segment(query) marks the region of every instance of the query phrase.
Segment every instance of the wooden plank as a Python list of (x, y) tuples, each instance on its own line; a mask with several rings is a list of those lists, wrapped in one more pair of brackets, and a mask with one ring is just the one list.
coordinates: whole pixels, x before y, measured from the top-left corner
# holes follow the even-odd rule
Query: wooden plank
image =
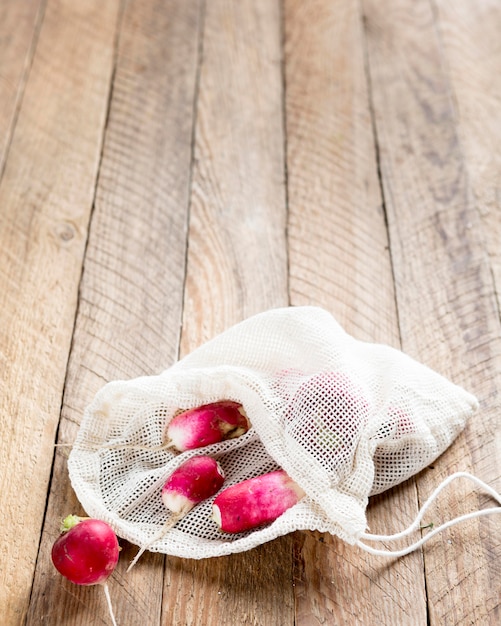
[(501, 155), (499, 149), (501, 138), (501, 128), (499, 114), (501, 103), (501, 50), (498, 43), (501, 30), (501, 4), (491, 2), (461, 3), (439, 0), (434, 3), (438, 12), (438, 24), (453, 95), (458, 124), (458, 130), (465, 159), (474, 202), (479, 212), (496, 287), (497, 298), (499, 302), (501, 289), (501, 226), (498, 218), (501, 207)]
[[(287, 0), (285, 4), (286, 92), (291, 299), (293, 304), (315, 304), (329, 309), (347, 331), (361, 339), (400, 346), (387, 235), (378, 175), (364, 54), (365, 45), (359, 4), (340, 1), (317, 0), (306, 3), (296, 0)], [(389, 567), (385, 561), (368, 555), (326, 534), (300, 533), (295, 546), (296, 624), (426, 624), (426, 602), (421, 558), (418, 553)], [(413, 480), (372, 500), (367, 514), (372, 532), (396, 532), (409, 523), (416, 513), (416, 492)]]
[(368, 340), (384, 340), (396, 346), (399, 342), (391, 267), (372, 128), (364, 54), (364, 44), (360, 12), (354, 4), (341, 1), (315, 0), (306, 4), (295, 0), (285, 0), (286, 102), (290, 220), (289, 226), (292, 298), (295, 304), (319, 303), (329, 309), (344, 322), (348, 331)]
[(30, 68), (41, 22), (45, 2), (41, 0), (30, 0), (22, 3), (6, 2), (0, 3), (0, 174), (3, 170), (7, 153), (13, 132), (28, 73)]
[(58, 423), (67, 361), (73, 328), (81, 266), (101, 149), (102, 131), (105, 122), (114, 43), (117, 3), (90, 2), (76, 9), (73, 2), (49, 2), (0, 188), (0, 268), (2, 321), (0, 335), (3, 374), (0, 403), (1, 432), (0, 455), (5, 469), (0, 480), (0, 506), (5, 516), (5, 525), (0, 540), (4, 574), (0, 594), (3, 624), (22, 624), (27, 608), (45, 505), (53, 454), (52, 448)]
[[(193, 117), (198, 61), (200, 2), (151, 1), (134, 0), (127, 5), (122, 21), (111, 107), (80, 294), (79, 309), (68, 372), (59, 438), (60, 443), (71, 443), (75, 438), (84, 408), (103, 384), (110, 380), (155, 374), (173, 363), (178, 355), (184, 285)], [(101, 588), (81, 588), (61, 579), (50, 563), (50, 548), (58, 533), (59, 520), (73, 510), (83, 513), (69, 485), (64, 448), (56, 457), (43, 539), (27, 624), (39, 624), (41, 617), (50, 624), (99, 624), (107, 622), (107, 608)], [(147, 553), (130, 574), (124, 573), (138, 548), (121, 541), (123, 548), (119, 564), (108, 584), (119, 625), (160, 624), (164, 557)]]
[(201, 83), (198, 106), (190, 231), (190, 252), (186, 292), (182, 352), (186, 353), (233, 323), (269, 307), (288, 304), (285, 232), (285, 209), (280, 30), (279, 2), (262, 0), (256, 2), (246, 1), (233, 6), (220, 0), (207, 4)]
[[(207, 2), (197, 119), (188, 263), (181, 354), (186, 354), (208, 339), (244, 318), (267, 308), (288, 304), (283, 136), (280, 15), (279, 2), (245, 0), (236, 4), (216, 0)], [(292, 565), (292, 541), (287, 536), (245, 553), (197, 562), (167, 558), (163, 611), (176, 624), (232, 625), (293, 624)]]
[[(500, 325), (491, 272), (481, 221), (473, 201), (458, 133), (441, 43), (438, 37), (433, 11), (429, 3), (397, 0), (383, 4), (370, 0), (363, 1), (368, 29), (369, 54), (385, 200), (387, 208), (401, 332), (404, 349), (476, 394), (481, 401), (481, 411), (469, 424), (465, 432), (429, 471), (424, 472), (418, 483), (420, 499), (424, 500), (438, 483), (456, 469), (469, 470), (499, 489), (499, 416), (495, 401), (499, 384)], [(500, 544), (495, 538), (499, 522), (494, 519), (481, 519), (443, 533), (424, 549), (430, 624), (493, 624), (498, 622), (501, 578), (499, 572)], [(445, 494), (429, 514), (435, 523), (486, 505), (488, 500), (472, 493), (471, 484), (454, 484), (453, 493)]]

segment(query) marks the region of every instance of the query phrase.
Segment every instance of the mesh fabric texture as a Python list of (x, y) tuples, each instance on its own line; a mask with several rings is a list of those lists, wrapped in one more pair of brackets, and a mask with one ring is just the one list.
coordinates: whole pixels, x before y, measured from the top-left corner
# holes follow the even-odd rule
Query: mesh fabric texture
[[(188, 458), (199, 453), (214, 455), (226, 474), (225, 487), (281, 467), (303, 488), (307, 495), (271, 525), (235, 535), (220, 532), (211, 518), (212, 498), (200, 504), (148, 549), (182, 557), (203, 558), (243, 551), (293, 531), (309, 529), (335, 534), (353, 544), (367, 528), (365, 512), (369, 496), (393, 487), (427, 466), (449, 446), (478, 407), (476, 397), (400, 351), (386, 345), (363, 342), (348, 335), (328, 312), (318, 307), (290, 307), (269, 310), (239, 323), (192, 352), (161, 374), (107, 383), (86, 409), (68, 464), (71, 483), (87, 514), (108, 522), (120, 536), (140, 546), (150, 543), (169, 516), (161, 501), (161, 488), (172, 471)], [(225, 399), (242, 403), (253, 427), (242, 437), (181, 453), (161, 449), (165, 426), (178, 411)]]

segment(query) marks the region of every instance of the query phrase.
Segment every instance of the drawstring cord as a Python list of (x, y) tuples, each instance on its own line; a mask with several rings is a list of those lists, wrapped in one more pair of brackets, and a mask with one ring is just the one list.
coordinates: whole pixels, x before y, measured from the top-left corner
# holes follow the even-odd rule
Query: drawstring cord
[(466, 478), (470, 480), (487, 493), (501, 505), (501, 495), (487, 484), (478, 478), (466, 472), (457, 472), (445, 479), (433, 492), (423, 505), (411, 525), (402, 531), (391, 535), (379, 535), (368, 533), (363, 533), (355, 544), (372, 555), (381, 556), (400, 557), (408, 554), (419, 548), (426, 542), (434, 536), (452, 526), (467, 520), (492, 514), (501, 513), (501, 506), (476, 511), (462, 515), (442, 524), (428, 533), (426, 535), (409, 546), (400, 550), (383, 550), (374, 548), (364, 543), (364, 541), (394, 541), (406, 536), (420, 528), (421, 521), (426, 511), (442, 490), (457, 478)]

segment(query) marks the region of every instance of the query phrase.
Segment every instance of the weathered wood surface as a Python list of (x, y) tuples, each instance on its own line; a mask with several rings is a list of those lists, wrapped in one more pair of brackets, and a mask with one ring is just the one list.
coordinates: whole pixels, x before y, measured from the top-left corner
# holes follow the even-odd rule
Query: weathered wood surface
[[(396, 532), (409, 523), (433, 488), (454, 470), (469, 470), (501, 491), (501, 437), (497, 389), (500, 384), (501, 188), (499, 146), (501, 135), (501, 4), (487, 0), (458, 3), (453, 0), (234, 0), (32, 1), (0, 1), (0, 252), (1, 458), (0, 508), (5, 516), (0, 542), (2, 624), (110, 624), (102, 589), (77, 587), (58, 576), (49, 560), (61, 516), (82, 510), (68, 482), (66, 459), (86, 405), (105, 381), (157, 373), (237, 321), (274, 306), (313, 304), (329, 309), (351, 335), (396, 346), (477, 394), (481, 411), (431, 469), (369, 502), (368, 519), (372, 532)], [(431, 540), (422, 550), (398, 560), (372, 556), (321, 532), (298, 532), (243, 554), (200, 562), (147, 554), (129, 575), (124, 572), (136, 548), (123, 542), (122, 558), (109, 583), (118, 625), (242, 624), (292, 626), (324, 624), (493, 625), (501, 622), (500, 516), (472, 520)], [(493, 503), (461, 482), (442, 495), (428, 515), (434, 523)]]
[[(2, 583), (0, 593), (0, 605), (5, 623), (22, 623), (28, 606), (44, 514), (69, 353), (78, 301), (78, 287), (84, 255), (88, 224), (94, 197), (111, 83), (118, 3), (87, 2), (77, 6), (72, 2), (48, 2), (44, 12), (43, 23), (31, 32), (38, 38), (32, 64), (18, 83), (26, 82), (18, 114), (9, 116), (15, 126), (5, 132), (12, 137), (6, 144), (5, 165), (0, 183), (0, 224), (2, 243), (0, 251), (1, 309), (0, 341), (2, 362), (0, 459), (2, 463), (1, 484), (1, 506), (5, 521), (1, 536)], [(4, 3), (4, 11), (20, 12), (17, 3)], [(17, 57), (7, 55), (6, 62), (17, 63)]]
[[(332, 311), (350, 333), (367, 340), (400, 345), (387, 231), (379, 179), (366, 68), (366, 57), (361, 14), (357, 3), (315, 1), (307, 4), (297, 0), (285, 2), (286, 117), (287, 121), (290, 264), (291, 304), (296, 305), (313, 303)], [(426, 624), (426, 599), (422, 557), (418, 552), (388, 568), (377, 558), (345, 546), (335, 537), (304, 533), (298, 538), (295, 566), (298, 623), (373, 624), (396, 623)], [(371, 508), (370, 524), (395, 533), (416, 515), (415, 483), (411, 482), (375, 500)], [(318, 571), (326, 573), (323, 580), (318, 577)]]

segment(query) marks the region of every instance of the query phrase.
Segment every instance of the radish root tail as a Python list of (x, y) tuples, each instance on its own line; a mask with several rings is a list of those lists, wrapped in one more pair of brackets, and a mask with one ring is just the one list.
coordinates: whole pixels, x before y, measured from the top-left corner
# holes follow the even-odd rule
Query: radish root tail
[(163, 538), (166, 533), (185, 515), (182, 514), (175, 514), (170, 517), (166, 521), (162, 528), (146, 545), (142, 546), (130, 564), (125, 573), (129, 573), (134, 566), (138, 561), (145, 551), (149, 549), (155, 542)]

